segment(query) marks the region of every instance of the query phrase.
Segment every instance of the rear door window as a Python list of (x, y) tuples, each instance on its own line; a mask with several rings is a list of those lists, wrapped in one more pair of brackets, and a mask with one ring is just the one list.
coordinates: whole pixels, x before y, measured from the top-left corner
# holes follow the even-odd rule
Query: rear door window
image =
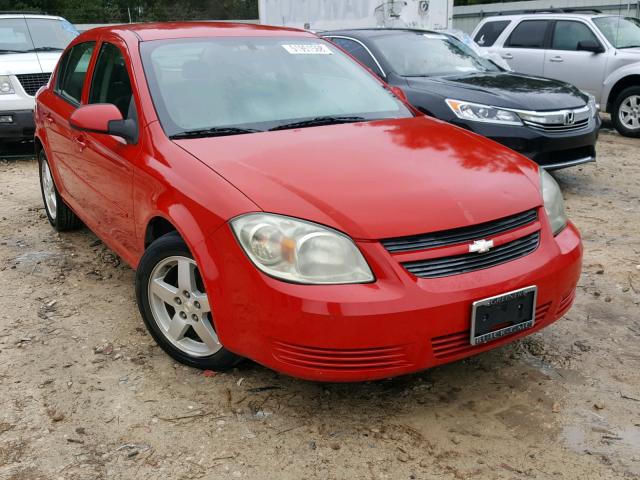
[(73, 46), (67, 53), (61, 61), (55, 89), (56, 93), (72, 104), (80, 104), (84, 82), (95, 45), (95, 42), (86, 42)]
[(485, 23), (478, 31), (474, 38), (475, 43), (482, 47), (488, 47), (493, 46), (495, 42), (505, 29), (510, 23), (510, 20), (502, 20), (500, 21), (490, 21)]
[(550, 21), (546, 20), (528, 20), (522, 22), (516, 26), (505, 44), (505, 47), (516, 48), (541, 49), (545, 48), (548, 29), (549, 29)]
[(330, 40), (339, 46), (362, 63), (365, 65), (377, 75), (383, 78), (383, 74), (375, 60), (365, 47), (359, 42), (352, 39), (337, 37), (330, 37)]
[(551, 49), (557, 50), (576, 51), (579, 42), (584, 41), (595, 42), (596, 44), (600, 44), (596, 37), (589, 27), (580, 22), (574, 21), (566, 21), (562, 20), (555, 23)]

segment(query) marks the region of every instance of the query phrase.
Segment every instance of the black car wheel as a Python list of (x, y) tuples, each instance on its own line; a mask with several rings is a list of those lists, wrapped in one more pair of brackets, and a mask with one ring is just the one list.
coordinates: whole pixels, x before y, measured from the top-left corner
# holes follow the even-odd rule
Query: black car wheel
[(38, 157), (39, 162), (40, 184), (46, 215), (51, 225), (58, 231), (65, 231), (72, 230), (82, 227), (82, 222), (68, 206), (60, 196), (57, 188), (44, 150), (40, 150)]
[(206, 293), (198, 267), (184, 240), (175, 231), (161, 237), (152, 243), (145, 252), (136, 271), (136, 294), (138, 305), (146, 327), (157, 343), (174, 359), (184, 364), (201, 369), (226, 370), (240, 362), (242, 358), (225, 349), (219, 340), (213, 323), (211, 299)]
[(617, 131), (622, 135), (630, 137), (640, 137), (640, 86), (634, 86), (623, 90), (618, 96), (615, 101), (613, 110), (611, 115), (612, 121)]

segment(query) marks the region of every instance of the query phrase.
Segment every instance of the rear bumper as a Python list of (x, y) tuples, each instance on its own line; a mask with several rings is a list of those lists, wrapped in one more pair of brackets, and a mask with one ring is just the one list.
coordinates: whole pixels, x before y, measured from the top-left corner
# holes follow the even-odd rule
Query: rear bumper
[(493, 140), (526, 156), (546, 169), (551, 170), (569, 167), (596, 161), (596, 155), (595, 146), (602, 121), (597, 117), (589, 121), (588, 127), (576, 132), (554, 133), (543, 132), (524, 126), (512, 126), (496, 125), (474, 122), (468, 122), (461, 126)]
[[(411, 275), (377, 242), (357, 242), (376, 275), (375, 283), (355, 285), (309, 286), (282, 282), (260, 273), (244, 255), (227, 225), (220, 228), (213, 237), (196, 248), (196, 257), (205, 275), (206, 288), (212, 301), (215, 327), (226, 348), (278, 371), (301, 378), (324, 381), (360, 381), (384, 378), (418, 371), (492, 349), (539, 330), (561, 317), (571, 305), (581, 270), (582, 247), (578, 231), (571, 224), (554, 238), (547, 232), (536, 251), (522, 258), (487, 269), (443, 278), (421, 279)], [(534, 327), (483, 345), (472, 346), (469, 341), (471, 306), (474, 301), (531, 285), (538, 286), (537, 317)]]
[(33, 110), (9, 110), (5, 111), (0, 111), (0, 117), (10, 116), (12, 120), (11, 122), (0, 122), (0, 141), (19, 141), (27, 139), (33, 139), (35, 131), (34, 113)]

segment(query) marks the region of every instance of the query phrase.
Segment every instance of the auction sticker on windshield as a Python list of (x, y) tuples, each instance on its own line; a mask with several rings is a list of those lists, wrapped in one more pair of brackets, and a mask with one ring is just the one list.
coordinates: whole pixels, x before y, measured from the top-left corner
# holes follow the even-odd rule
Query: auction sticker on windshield
[(309, 54), (330, 55), (333, 53), (326, 45), (322, 44), (287, 44), (282, 46), (288, 53), (293, 54)]

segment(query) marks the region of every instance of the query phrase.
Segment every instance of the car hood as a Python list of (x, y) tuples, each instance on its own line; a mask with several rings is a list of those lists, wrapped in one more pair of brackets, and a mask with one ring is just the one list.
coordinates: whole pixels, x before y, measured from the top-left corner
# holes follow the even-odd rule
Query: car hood
[(0, 75), (42, 73), (49, 73), (53, 71), (60, 57), (62, 52), (29, 52), (31, 53), (13, 54), (4, 54), (0, 55)]
[(509, 108), (527, 110), (553, 110), (582, 107), (587, 103), (584, 96), (576, 87), (559, 81), (510, 73), (483, 73), (441, 77), (418, 77), (406, 78), (411, 88), (425, 90), (442, 95), (443, 97)]
[(263, 210), (305, 219), (331, 226), (359, 239), (376, 239), (448, 229), (493, 220), (541, 205), (537, 166), (522, 156), (480, 136), (427, 117), (407, 119), (336, 125), (223, 137), (180, 140), (174, 142), (227, 179)]

